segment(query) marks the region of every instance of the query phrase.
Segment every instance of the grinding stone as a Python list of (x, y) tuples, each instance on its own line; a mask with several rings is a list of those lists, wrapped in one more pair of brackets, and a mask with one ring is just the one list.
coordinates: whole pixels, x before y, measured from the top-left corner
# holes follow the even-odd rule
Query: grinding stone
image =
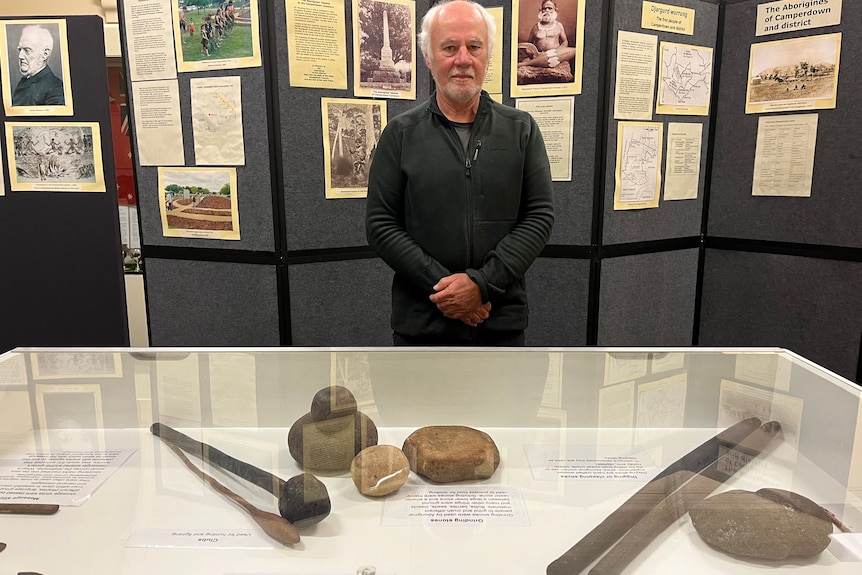
[(409, 477), (409, 463), (403, 452), (395, 446), (389, 445), (377, 445), (363, 449), (353, 460), (351, 464), (351, 476), (353, 481), (360, 493), (370, 496), (383, 496), (394, 492), (404, 485)]
[(464, 426), (429, 426), (414, 431), (405, 441), (402, 448), (412, 471), (439, 483), (447, 483), (465, 480), (485, 479), (493, 475), (500, 462), (499, 450), (492, 439), (485, 433), (476, 429)]
[(376, 426), (370, 418), (361, 412), (342, 418), (327, 419), (322, 422), (315, 422), (310, 412), (304, 415), (291, 426), (288, 435), (288, 447), (292, 457), (305, 469), (327, 472), (343, 472), (349, 470), (353, 459), (362, 449), (377, 444), (378, 436)]
[(819, 554), (828, 546), (833, 525), (830, 519), (819, 505), (795, 493), (774, 489), (762, 489), (755, 493), (741, 490), (733, 490), (713, 496), (700, 502), (689, 510), (694, 528), (705, 542), (732, 555), (771, 560), (782, 560), (792, 557), (809, 557)]

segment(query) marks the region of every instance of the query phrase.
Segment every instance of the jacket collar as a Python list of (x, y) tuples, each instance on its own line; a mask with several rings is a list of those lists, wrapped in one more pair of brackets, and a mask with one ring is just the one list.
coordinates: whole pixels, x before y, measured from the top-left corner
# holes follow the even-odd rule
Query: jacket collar
[[(479, 104), (474, 122), (485, 116), (490, 108), (492, 100), (489, 94), (483, 89), (480, 94)], [(429, 98), (426, 110), (438, 116), (443, 120), (447, 122), (451, 122), (440, 109), (436, 97), (437, 90), (434, 89)]]

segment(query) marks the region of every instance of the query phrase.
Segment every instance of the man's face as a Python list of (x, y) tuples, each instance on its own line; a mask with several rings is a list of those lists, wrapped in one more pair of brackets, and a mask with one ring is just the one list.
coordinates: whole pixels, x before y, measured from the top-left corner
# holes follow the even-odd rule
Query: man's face
[(431, 71), (438, 89), (438, 93), (455, 105), (463, 105), (468, 103), (480, 93), (487, 69), (489, 58), (487, 48), (487, 27), (482, 17), (468, 3), (454, 2), (443, 7), (431, 30), (431, 56), (426, 58), (426, 63)]
[(41, 41), (31, 33), (25, 32), (22, 35), (18, 44), (18, 57), (19, 69), (22, 74), (26, 76), (35, 74), (41, 70), (46, 65), (48, 56), (47, 49), (43, 46)]
[(539, 18), (542, 23), (547, 24), (553, 22), (556, 18), (557, 14), (555, 6), (550, 2), (546, 2), (541, 6), (539, 14)]

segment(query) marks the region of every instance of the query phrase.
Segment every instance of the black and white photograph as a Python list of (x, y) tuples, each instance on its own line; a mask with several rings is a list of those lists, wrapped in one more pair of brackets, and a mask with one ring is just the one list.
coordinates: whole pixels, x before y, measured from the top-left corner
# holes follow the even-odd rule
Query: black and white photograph
[(373, 0), (353, 0), (354, 74), (354, 94), (359, 97), (416, 100), (415, 76), (415, 3), (402, 0), (379, 1)]
[(9, 162), (10, 186), (13, 191), (46, 191), (105, 192), (100, 132), (98, 123), (93, 122), (61, 123), (40, 123), (6, 122), (6, 140)]
[(752, 113), (835, 108), (841, 43), (841, 33), (837, 33), (752, 44), (750, 52), (748, 82), (746, 97), (746, 114)]
[(511, 85), (512, 97), (524, 97), (536, 95), (570, 95), (579, 94), (581, 90), (581, 67), (583, 47), (584, 13), (585, 0), (514, 0), (513, 8), (511, 75)]
[(364, 198), (367, 194), (369, 170), (377, 142), (387, 122), (385, 101), (352, 99), (321, 98), (323, 127), (325, 183), (325, 195), (326, 199), (349, 198)]
[(6, 58), (2, 65), (3, 96), (6, 114), (10, 116), (65, 116), (73, 114), (66, 25), (66, 20), (10, 20), (0, 24), (0, 37), (6, 48)]

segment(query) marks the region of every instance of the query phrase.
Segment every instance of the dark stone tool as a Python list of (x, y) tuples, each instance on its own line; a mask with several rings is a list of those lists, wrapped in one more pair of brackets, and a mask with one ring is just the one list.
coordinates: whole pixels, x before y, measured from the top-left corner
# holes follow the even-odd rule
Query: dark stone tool
[(207, 444), (197, 441), (166, 425), (156, 422), (151, 427), (151, 432), (169, 445), (174, 446), (210, 464), (218, 467), (252, 483), (277, 497), (280, 515), (298, 527), (304, 527), (318, 522), (326, 517), (331, 511), (331, 503), (325, 485), (312, 475), (307, 473), (298, 475), (285, 481), (281, 478), (248, 463), (239, 460)]
[(677, 472), (683, 480), (680, 486), (636, 523), (598, 562), (590, 571), (590, 575), (618, 575), (651, 541), (683, 515), (694, 505), (704, 499), (718, 487), (758, 455), (774, 446), (773, 440), (781, 436), (781, 426), (776, 422), (772, 421), (764, 424), (732, 448), (724, 452), (711, 464), (697, 473), (686, 471)]
[(642, 518), (692, 475), (708, 467), (719, 459), (723, 453), (734, 447), (760, 427), (761, 421), (757, 418), (749, 418), (733, 425), (699, 446), (669, 466), (646, 485), (633, 495), (616, 510), (572, 547), (547, 567), (546, 575), (573, 575), (581, 572), (597, 559)]
[(278, 515), (260, 510), (247, 501), (195, 466), (176, 445), (168, 442), (162, 438), (166, 444), (180, 459), (186, 467), (201, 478), (206, 483), (244, 509), (252, 518), (270, 537), (283, 544), (291, 544), (299, 542), (300, 538), (296, 529), (289, 521)]

